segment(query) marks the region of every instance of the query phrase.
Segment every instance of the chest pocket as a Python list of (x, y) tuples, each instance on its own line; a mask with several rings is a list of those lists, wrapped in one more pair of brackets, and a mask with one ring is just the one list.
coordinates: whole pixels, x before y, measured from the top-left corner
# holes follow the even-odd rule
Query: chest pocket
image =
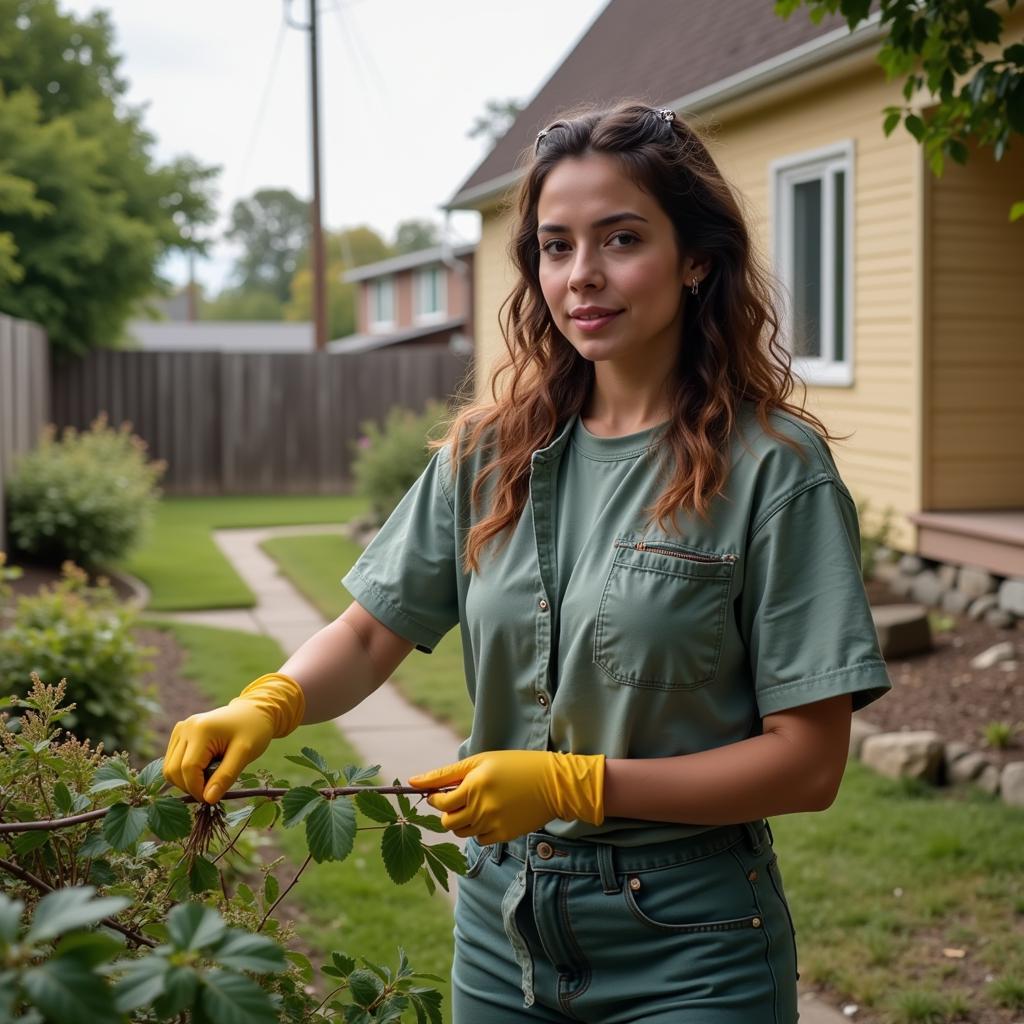
[(721, 652), (736, 554), (710, 552), (667, 541), (647, 542), (618, 537), (613, 544), (612, 561), (600, 600), (595, 625), (593, 661), (614, 681), (630, 686), (666, 690), (688, 690), (707, 684), (716, 674)]

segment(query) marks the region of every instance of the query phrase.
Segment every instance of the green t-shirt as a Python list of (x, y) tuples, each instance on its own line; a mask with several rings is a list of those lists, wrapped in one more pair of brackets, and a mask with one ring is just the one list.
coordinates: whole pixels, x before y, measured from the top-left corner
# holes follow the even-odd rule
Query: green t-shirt
[[(461, 556), (468, 528), (479, 518), (470, 503), (470, 489), (487, 453), (473, 452), (452, 479), (449, 447), (435, 452), (427, 467), (341, 582), (373, 616), (428, 653), (451, 627), (461, 626), (467, 687), (474, 706), (473, 728), (456, 757), (491, 749), (550, 749), (617, 758), (668, 757), (718, 747), (760, 734), (764, 715), (849, 692), (856, 711), (891, 689), (860, 574), (859, 530), (855, 505), (823, 441), (805, 422), (784, 413), (772, 414), (772, 426), (799, 443), (799, 452), (763, 431), (746, 405), (731, 439), (727, 488), (712, 501), (707, 519), (680, 510), (674, 530), (645, 525), (645, 511), (665, 486), (658, 462), (660, 426), (627, 438), (600, 438), (577, 428), (578, 416), (568, 418), (551, 442), (533, 453), (528, 502), (513, 530), (494, 539), (482, 552), (480, 573), (462, 573)], [(716, 826), (614, 817), (600, 825), (555, 819), (544, 826), (552, 834), (631, 846), (696, 834)], [(573, 449), (562, 478), (560, 472), (570, 438), (594, 454), (621, 455), (600, 466)], [(486, 482), (483, 515), (493, 492), (494, 475)]]

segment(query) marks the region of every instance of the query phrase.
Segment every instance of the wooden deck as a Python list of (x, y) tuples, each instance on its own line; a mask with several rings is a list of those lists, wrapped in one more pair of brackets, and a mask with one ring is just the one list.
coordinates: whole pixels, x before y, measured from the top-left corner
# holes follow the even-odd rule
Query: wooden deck
[(908, 515), (909, 519), (918, 527), (918, 553), (924, 557), (957, 564), (977, 566), (1003, 576), (1024, 576), (1024, 508), (1000, 511), (924, 512)]

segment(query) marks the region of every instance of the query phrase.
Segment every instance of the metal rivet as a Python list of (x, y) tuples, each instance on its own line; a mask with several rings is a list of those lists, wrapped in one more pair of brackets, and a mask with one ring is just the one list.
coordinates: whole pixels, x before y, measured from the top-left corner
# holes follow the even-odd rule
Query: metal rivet
[(640, 889), (642, 884), (639, 878), (634, 877), (629, 880), (629, 886), (631, 890), (636, 891)]
[(546, 696), (542, 693), (537, 695), (538, 704), (543, 707), (546, 707), (548, 703)]
[(541, 610), (547, 610), (548, 604), (544, 598), (539, 601), (539, 606)]
[(536, 848), (536, 852), (539, 857), (543, 859), (550, 859), (553, 855), (553, 849), (551, 845), (546, 842), (540, 842)]
[(758, 877), (758, 873), (756, 869), (754, 869), (749, 872), (748, 876), (748, 880), (752, 881), (756, 881)]
[(757, 928), (761, 926), (761, 919), (757, 917), (754, 917), (751, 922), (753, 927)]

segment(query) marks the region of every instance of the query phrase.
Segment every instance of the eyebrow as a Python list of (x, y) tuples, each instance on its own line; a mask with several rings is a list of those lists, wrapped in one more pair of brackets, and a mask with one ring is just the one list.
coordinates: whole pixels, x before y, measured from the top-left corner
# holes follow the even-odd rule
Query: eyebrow
[[(627, 220), (638, 220), (648, 224), (647, 219), (635, 213), (625, 211), (607, 216), (592, 223), (590, 228), (596, 228)], [(569, 230), (566, 226), (549, 223), (538, 225), (537, 233), (561, 233)]]

